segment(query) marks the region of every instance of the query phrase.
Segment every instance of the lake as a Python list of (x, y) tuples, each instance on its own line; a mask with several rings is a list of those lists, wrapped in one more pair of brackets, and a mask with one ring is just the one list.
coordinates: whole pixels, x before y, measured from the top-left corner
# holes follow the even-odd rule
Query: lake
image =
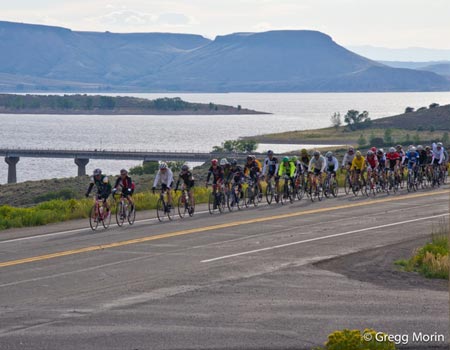
[[(183, 93), (169, 94), (109, 94), (115, 95), (143, 97), (153, 99), (159, 97), (179, 97), (190, 102), (194, 102), (223, 104), (243, 107), (273, 113), (269, 115), (161, 116), (113, 116), (27, 115), (0, 115), (1, 124), (0, 133), (0, 147), (23, 148), (43, 148), (62, 149), (66, 148), (87, 149), (115, 149), (126, 150), (130, 149), (174, 151), (178, 150), (207, 151), (225, 140), (267, 133), (324, 127), (330, 126), (330, 116), (335, 112), (340, 112), (343, 116), (349, 109), (368, 110), (372, 119), (403, 113), (406, 106), (418, 107), (427, 106), (432, 103), (450, 104), (450, 92), (434, 93), (425, 93), (246, 93), (200, 94)], [(47, 178), (75, 176), (77, 169), (72, 160), (22, 158), (17, 165), (19, 182)], [(131, 161), (112, 161), (92, 160), (87, 167), (88, 173), (99, 166), (107, 173), (116, 174), (123, 166), (128, 168), (140, 163)], [(270, 147), (277, 152), (282, 152), (299, 147), (292, 145), (261, 145), (259, 150), (265, 150)], [(5, 183), (7, 176), (7, 164), (2, 161), (0, 165), (0, 183)], [(303, 140), (298, 140), (301, 145)]]

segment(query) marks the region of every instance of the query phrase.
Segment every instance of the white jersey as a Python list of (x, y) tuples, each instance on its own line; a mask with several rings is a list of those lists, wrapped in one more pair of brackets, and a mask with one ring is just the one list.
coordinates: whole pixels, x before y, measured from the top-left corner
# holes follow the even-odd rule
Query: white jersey
[(434, 143), (432, 145), (432, 152), (433, 156), (432, 161), (433, 163), (436, 159), (439, 160), (439, 165), (440, 163), (441, 165), (445, 158), (444, 148), (442, 146), (440, 150), (437, 149), (437, 145), (438, 144)]
[(339, 163), (336, 157), (333, 156), (331, 160), (331, 161), (327, 158), (326, 157), (327, 164), (327, 168), (330, 168), (331, 166), (335, 166), (334, 167), (333, 171), (336, 172), (339, 168)]
[(161, 180), (161, 184), (165, 184), (166, 185), (170, 188), (170, 187), (173, 182), (173, 174), (172, 172), (168, 167), (165, 172), (161, 172), (161, 170), (159, 170), (155, 178), (153, 185), (153, 187), (157, 187), (158, 184)]

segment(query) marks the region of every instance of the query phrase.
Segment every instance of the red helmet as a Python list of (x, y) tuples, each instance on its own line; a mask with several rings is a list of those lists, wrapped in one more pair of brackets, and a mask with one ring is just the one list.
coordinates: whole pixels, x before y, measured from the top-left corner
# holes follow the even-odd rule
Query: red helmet
[(372, 147), (371, 150), (374, 154), (375, 153), (377, 152), (377, 148), (376, 147)]
[(211, 162), (212, 165), (215, 166), (218, 164), (218, 160), (216, 159), (212, 159)]

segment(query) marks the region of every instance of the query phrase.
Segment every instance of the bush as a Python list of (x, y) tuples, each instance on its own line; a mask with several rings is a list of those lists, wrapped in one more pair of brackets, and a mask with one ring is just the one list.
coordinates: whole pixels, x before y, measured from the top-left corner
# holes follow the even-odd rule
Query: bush
[(65, 200), (76, 198), (78, 197), (77, 193), (70, 189), (62, 189), (62, 190), (54, 192), (50, 192), (35, 197), (33, 200), (34, 203), (38, 203), (52, 200), (56, 199), (60, 199)]
[[(395, 350), (395, 344), (387, 340), (379, 341), (376, 339), (376, 335), (385, 334), (380, 332), (377, 332), (371, 329), (365, 329), (361, 334), (361, 330), (354, 330), (344, 329), (341, 331), (335, 331), (328, 336), (328, 341), (326, 342), (324, 347), (317, 348), (314, 350)], [(387, 339), (384, 336), (383, 339)], [(372, 340), (365, 340), (368, 339)]]
[(371, 140), (371, 145), (377, 147), (383, 147), (384, 145), (384, 139), (381, 137), (376, 137), (372, 139)]

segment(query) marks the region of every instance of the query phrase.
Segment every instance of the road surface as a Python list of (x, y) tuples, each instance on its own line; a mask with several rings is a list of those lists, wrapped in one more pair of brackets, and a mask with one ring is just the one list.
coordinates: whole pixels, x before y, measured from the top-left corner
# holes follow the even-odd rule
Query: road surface
[(397, 271), (393, 263), (398, 254), (406, 255), (429, 238), (432, 226), (447, 218), (449, 213), (449, 189), (370, 198), (346, 196), (313, 204), (305, 200), (286, 206), (266, 206), (215, 216), (200, 212), (192, 218), (160, 224), (142, 215), (133, 227), (116, 227), (92, 233), (84, 220), (35, 228), (7, 231), (0, 233), (0, 349), (131, 349), (310, 349), (324, 343), (328, 334), (337, 329), (369, 327), (392, 334), (412, 334), (416, 332), (445, 335), (445, 342), (413, 343), (403, 344), (399, 348), (421, 349), (448, 348), (449, 310), (449, 295), (446, 282), (425, 280), (421, 277)]

